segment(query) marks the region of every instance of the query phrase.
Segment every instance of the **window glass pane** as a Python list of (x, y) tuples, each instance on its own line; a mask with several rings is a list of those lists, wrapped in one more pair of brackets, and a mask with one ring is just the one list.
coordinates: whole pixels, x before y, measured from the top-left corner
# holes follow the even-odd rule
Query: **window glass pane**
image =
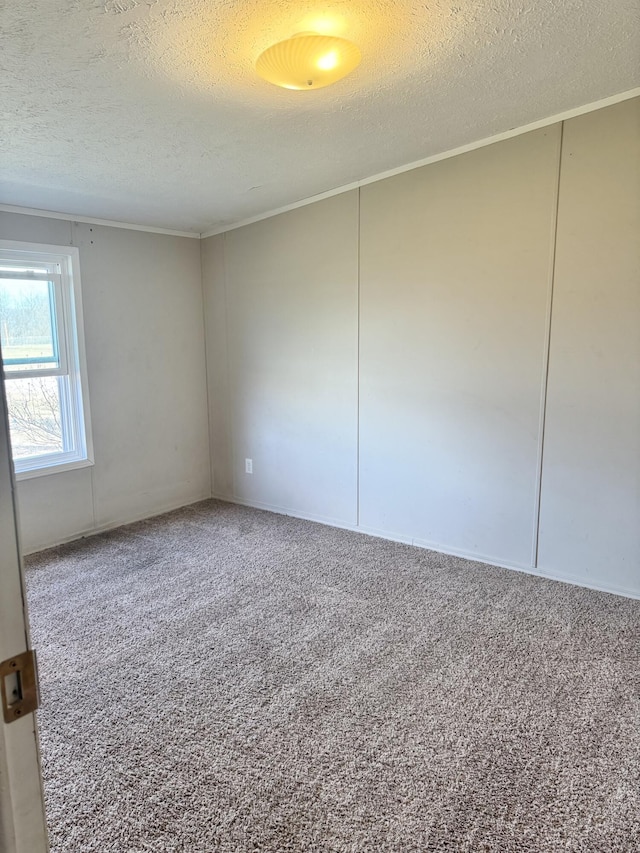
[(14, 378), (5, 382), (8, 407), (10, 434), (13, 458), (18, 459), (63, 452), (62, 408), (58, 377), (47, 377)]
[(24, 370), (59, 368), (59, 362), (55, 318), (54, 286), (52, 282), (2, 279), (0, 276), (0, 340), (2, 347), (4, 369), (8, 373)]

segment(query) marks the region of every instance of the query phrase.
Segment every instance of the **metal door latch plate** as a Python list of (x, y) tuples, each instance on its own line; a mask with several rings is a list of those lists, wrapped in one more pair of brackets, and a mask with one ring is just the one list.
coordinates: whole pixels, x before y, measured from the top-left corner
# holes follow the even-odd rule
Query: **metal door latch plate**
[(5, 723), (11, 723), (23, 717), (36, 710), (39, 705), (39, 699), (36, 657), (34, 650), (28, 650), (0, 663), (0, 686), (4, 719)]

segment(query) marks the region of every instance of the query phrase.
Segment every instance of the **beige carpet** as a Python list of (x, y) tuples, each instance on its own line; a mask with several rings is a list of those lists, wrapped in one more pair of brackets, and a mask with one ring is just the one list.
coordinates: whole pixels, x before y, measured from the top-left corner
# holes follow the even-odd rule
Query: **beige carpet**
[(39, 714), (52, 851), (90, 853), (296, 851), (388, 851), (611, 852), (640, 851), (640, 603), (273, 514), (209, 501), (39, 555), (28, 560), (27, 579), (34, 641), (40, 655), (43, 706)]

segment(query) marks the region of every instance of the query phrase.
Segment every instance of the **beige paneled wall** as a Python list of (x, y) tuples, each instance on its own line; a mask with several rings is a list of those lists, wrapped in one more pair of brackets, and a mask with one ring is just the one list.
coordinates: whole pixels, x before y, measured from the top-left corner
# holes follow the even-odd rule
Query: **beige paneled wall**
[[(553, 253), (561, 127), (556, 125), (371, 185), (355, 191), (204, 241), (203, 268), (208, 307), (214, 494), (255, 504), (337, 521), (386, 535), (518, 566), (531, 566), (536, 531), (541, 411)], [(253, 458), (254, 474), (245, 474), (245, 458)]]
[[(204, 242), (204, 275), (210, 345), (209, 383), (213, 389), (211, 426), (215, 494), (342, 524), (356, 524), (357, 482), (357, 347), (358, 193), (352, 191)], [(253, 474), (246, 474), (245, 459), (252, 459)], [(220, 311), (226, 311), (226, 329), (220, 325)], [(216, 401), (218, 393), (225, 402), (221, 410)]]
[(361, 192), (360, 518), (363, 527), (492, 560), (529, 566), (532, 554), (537, 481), (541, 385), (544, 367), (547, 298), (552, 274), (551, 243), (556, 204), (560, 128), (559, 124), (364, 187)]
[(23, 548), (28, 552), (99, 529), (124, 523), (207, 497), (210, 490), (200, 252), (199, 240), (9, 213), (0, 213), (0, 237), (16, 241), (79, 246), (87, 359), (95, 460), (93, 467), (24, 480), (17, 484)]
[[(552, 126), (368, 186), (355, 191), (204, 241), (203, 272), (208, 305), (214, 493), (236, 500), (378, 532), (389, 536), (640, 596), (640, 332), (638, 182), (638, 99), (565, 122), (560, 183), (561, 125)], [(547, 361), (558, 200), (559, 216), (550, 366)], [(246, 457), (254, 459), (254, 475), (243, 473)], [(541, 528), (537, 520), (542, 481)], [(544, 450), (542, 428), (547, 400)]]
[(81, 225), (74, 228), (74, 239), (80, 250), (92, 416), (96, 462), (93, 470), (96, 523), (101, 526), (145, 515), (207, 496), (210, 490), (206, 401), (206, 383), (200, 252), (197, 240), (104, 227)]
[(539, 568), (549, 573), (587, 584), (604, 585), (613, 590), (640, 594), (640, 99), (635, 99), (565, 122), (562, 157), (549, 377), (546, 418), (540, 528)]

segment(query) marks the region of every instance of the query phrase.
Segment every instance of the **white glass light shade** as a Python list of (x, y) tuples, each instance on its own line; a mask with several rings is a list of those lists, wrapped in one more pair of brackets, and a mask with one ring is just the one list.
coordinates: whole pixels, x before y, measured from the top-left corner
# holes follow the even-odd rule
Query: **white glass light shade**
[(256, 61), (256, 69), (259, 75), (271, 83), (286, 88), (299, 90), (320, 88), (336, 82), (354, 70), (361, 61), (361, 53), (357, 46), (347, 40), (338, 37), (309, 33), (301, 33), (274, 45), (263, 52)]

